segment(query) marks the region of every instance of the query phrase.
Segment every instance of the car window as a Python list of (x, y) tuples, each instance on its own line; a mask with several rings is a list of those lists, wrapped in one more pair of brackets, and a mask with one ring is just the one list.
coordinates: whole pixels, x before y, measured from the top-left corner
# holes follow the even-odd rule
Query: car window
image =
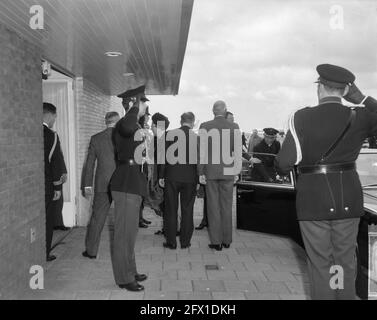
[[(262, 183), (288, 185), (292, 185), (293, 181), (292, 174), (286, 175), (279, 175), (276, 168), (275, 163), (276, 154), (254, 152), (252, 153), (244, 153), (244, 155), (242, 163), (241, 182), (258, 183)], [(248, 160), (248, 154), (251, 158), (251, 160)]]
[(364, 189), (373, 189), (373, 188), (377, 189), (377, 149), (362, 149), (359, 155), (357, 162), (357, 171), (358, 171), (361, 183)]

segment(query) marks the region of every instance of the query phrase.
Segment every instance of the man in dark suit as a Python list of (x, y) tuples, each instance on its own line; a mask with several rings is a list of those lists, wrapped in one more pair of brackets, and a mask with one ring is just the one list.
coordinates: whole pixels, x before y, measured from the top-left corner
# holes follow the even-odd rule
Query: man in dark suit
[(147, 280), (147, 275), (137, 273), (134, 249), (138, 230), (140, 208), (142, 200), (147, 194), (147, 181), (142, 169), (142, 155), (143, 148), (139, 148), (143, 143), (143, 131), (138, 122), (141, 117), (145, 114), (147, 107), (146, 101), (150, 101), (144, 95), (145, 85), (135, 89), (129, 90), (120, 96), (125, 100), (124, 106), (131, 106), (126, 115), (118, 122), (114, 130), (113, 139), (115, 146), (115, 152), (117, 160), (117, 167), (111, 179), (110, 188), (115, 205), (114, 235), (112, 261), (114, 276), (116, 284), (121, 288), (131, 291), (141, 291), (145, 288), (137, 282)]
[(53, 235), (54, 209), (54, 202), (58, 200), (61, 196), (63, 182), (60, 168), (61, 160), (60, 143), (58, 135), (51, 129), (55, 123), (57, 114), (55, 106), (49, 103), (43, 103), (43, 122), (44, 144), (45, 181), (45, 198), (46, 220), (46, 260), (51, 261), (56, 260), (55, 256), (50, 254)]
[(242, 140), (241, 133), (237, 124), (227, 121), (225, 117), (227, 111), (225, 102), (221, 101), (217, 101), (214, 105), (213, 112), (215, 116), (214, 120), (203, 123), (200, 127), (199, 133), (200, 139), (200, 161), (198, 165), (198, 172), (201, 184), (206, 184), (207, 207), (209, 235), (211, 244), (208, 247), (221, 251), (222, 247), (229, 248), (232, 241), (232, 214), (233, 192), (233, 186), (236, 181), (241, 170), (242, 148)]
[[(189, 248), (194, 228), (193, 221), (193, 210), (196, 194), (196, 190), (198, 182), (197, 169), (197, 135), (192, 131), (195, 121), (195, 117), (192, 112), (188, 112), (181, 115), (181, 128), (167, 132), (169, 137), (174, 137), (174, 141), (166, 141), (166, 164), (160, 167), (161, 171), (159, 175), (162, 181), (159, 183), (165, 186), (164, 195), (165, 206), (164, 225), (165, 234), (167, 242), (163, 244), (165, 248), (176, 249), (177, 224), (179, 201), (180, 196), (181, 212), (180, 235), (180, 244), (182, 249)], [(172, 155), (171, 151), (172, 145), (177, 145), (178, 147)], [(184, 152), (184, 155), (179, 153)]]
[(85, 243), (86, 249), (82, 256), (94, 259), (97, 255), (102, 231), (111, 205), (112, 201), (109, 185), (111, 177), (115, 170), (116, 166), (114, 148), (112, 140), (113, 129), (120, 118), (118, 112), (108, 112), (105, 117), (106, 129), (103, 131), (91, 137), (85, 169), (83, 176), (84, 195), (88, 197), (93, 194), (93, 185), (94, 169), (96, 164), (93, 206), (91, 219), (88, 225)]
[[(377, 134), (377, 102), (373, 98), (362, 95), (354, 84), (355, 76), (349, 71), (338, 66), (324, 64), (317, 67), (319, 75), (317, 92), (319, 102), (317, 106), (304, 108), (294, 113), (289, 122), (289, 130), (280, 152), (277, 157), (277, 162), (283, 173), (288, 173), (295, 164), (298, 172), (296, 205), (299, 223), (308, 257), (309, 277), (311, 285), (312, 299), (355, 299), (355, 282), (356, 268), (355, 253), (359, 222), (364, 212), (363, 205), (363, 194), (355, 163), (366, 137)], [(366, 106), (354, 110), (342, 104), (342, 97), (350, 102)]]

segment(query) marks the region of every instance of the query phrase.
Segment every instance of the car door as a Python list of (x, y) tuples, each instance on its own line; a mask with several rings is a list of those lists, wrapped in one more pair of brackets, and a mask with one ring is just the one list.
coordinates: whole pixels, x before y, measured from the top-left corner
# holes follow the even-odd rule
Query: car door
[[(299, 245), (303, 246), (301, 234), (297, 220), (295, 201), (295, 173), (292, 171), (288, 176), (279, 176), (274, 168), (270, 167), (262, 167), (265, 163), (253, 164), (244, 159), (241, 174), (236, 190), (237, 194), (237, 228), (239, 229), (285, 236), (291, 238), (296, 241)], [(276, 155), (270, 154), (253, 153), (253, 158), (258, 156), (271, 165)]]

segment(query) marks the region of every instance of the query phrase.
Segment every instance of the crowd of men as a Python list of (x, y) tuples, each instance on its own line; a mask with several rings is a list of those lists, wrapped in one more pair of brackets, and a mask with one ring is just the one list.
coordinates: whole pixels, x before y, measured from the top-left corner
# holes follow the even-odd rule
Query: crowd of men
[[(114, 234), (112, 261), (115, 281), (119, 287), (132, 291), (140, 291), (145, 289), (140, 283), (148, 277), (137, 270), (134, 250), (138, 228), (147, 227), (150, 222), (142, 216), (144, 206), (150, 206), (162, 220), (162, 229), (159, 233), (165, 236), (164, 248), (177, 250), (177, 234), (181, 249), (189, 248), (194, 229), (193, 209), (199, 186), (204, 189), (204, 202), (203, 219), (197, 230), (208, 226), (209, 248), (219, 251), (230, 247), (232, 242), (232, 218), (233, 188), (238, 179), (241, 167), (236, 164), (243, 158), (253, 165), (253, 180), (273, 182), (277, 174), (286, 174), (296, 166), (298, 174), (297, 187), (297, 214), (308, 258), (309, 274), (313, 299), (355, 299), (355, 263), (354, 258), (358, 225), (363, 209), (362, 191), (356, 170), (355, 161), (366, 138), (377, 135), (377, 101), (361, 93), (354, 83), (356, 78), (350, 71), (334, 65), (324, 64), (317, 67), (319, 78), (317, 82), (318, 106), (299, 110), (289, 119), (289, 129), (282, 145), (277, 140), (279, 131), (273, 128), (266, 128), (262, 139), (255, 130), (247, 144), (224, 101), (215, 102), (212, 109), (214, 118), (201, 124), (198, 134), (194, 132), (195, 116), (191, 111), (181, 114), (181, 127), (167, 131), (170, 122), (167, 117), (159, 113), (153, 114), (151, 129), (148, 123), (150, 116), (144, 86), (129, 90), (120, 95), (126, 114), (121, 118), (114, 112), (106, 114), (106, 129), (91, 138), (83, 182), (85, 195), (94, 197), (91, 218), (87, 229), (84, 256), (93, 260), (97, 257), (100, 237), (111, 203), (115, 205)], [(59, 155), (59, 140), (51, 130), (47, 115), (45, 121), (45, 162), (52, 165), (46, 167), (46, 205), (48, 217), (51, 202), (59, 198), (63, 181), (61, 174), (53, 168)], [(344, 289), (333, 289), (330, 285), (330, 270), (333, 265), (341, 265), (344, 271)], [(366, 107), (352, 109), (342, 104), (342, 98), (354, 104)], [(44, 112), (54, 114), (55, 110), (44, 105)], [(180, 205), (181, 218), (178, 222), (178, 209)], [(98, 167), (94, 175), (95, 162)], [(206, 148), (202, 148), (204, 138)], [(276, 157), (266, 157), (271, 153)]]

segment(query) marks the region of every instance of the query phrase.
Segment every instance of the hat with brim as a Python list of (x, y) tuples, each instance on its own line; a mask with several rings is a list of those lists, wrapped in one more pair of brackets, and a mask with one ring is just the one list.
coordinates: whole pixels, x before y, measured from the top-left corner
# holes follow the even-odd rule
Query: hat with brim
[(145, 85), (141, 85), (143, 86), (137, 87), (138, 88), (128, 90), (122, 93), (117, 96), (118, 98), (122, 98), (124, 100), (130, 99), (136, 97), (140, 97), (140, 100), (144, 102), (149, 101), (145, 96)]
[(269, 137), (276, 137), (276, 136), (279, 132), (279, 131), (273, 128), (267, 128), (263, 129), (264, 133), (264, 136)]
[(339, 66), (328, 64), (322, 64), (317, 66), (317, 70), (319, 77), (316, 83), (321, 83), (332, 88), (343, 89), (348, 85), (352, 85), (355, 80), (354, 74), (348, 70)]

